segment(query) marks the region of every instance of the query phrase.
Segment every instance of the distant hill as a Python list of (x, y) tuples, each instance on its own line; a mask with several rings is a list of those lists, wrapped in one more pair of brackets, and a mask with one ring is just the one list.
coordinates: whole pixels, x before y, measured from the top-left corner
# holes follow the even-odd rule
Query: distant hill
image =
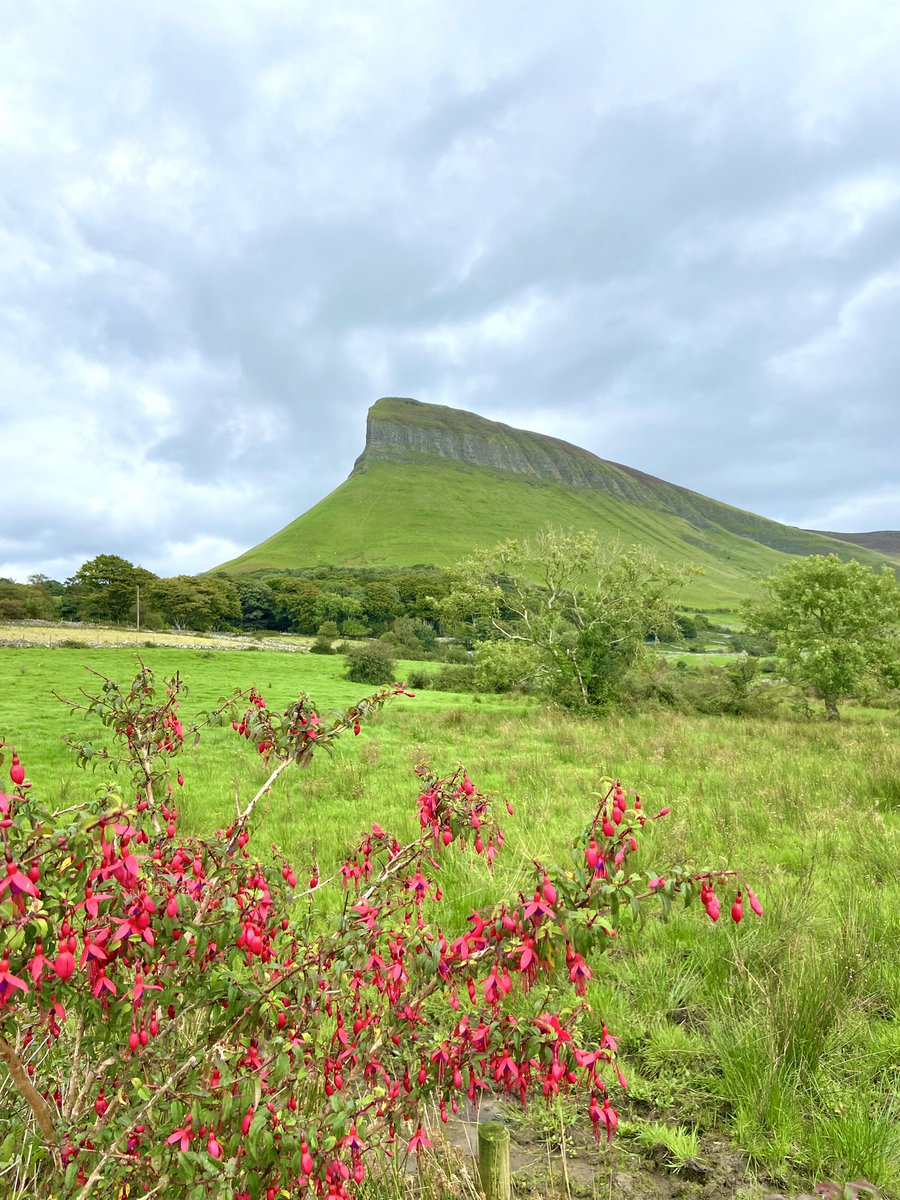
[(546, 525), (597, 530), (608, 543), (643, 543), (667, 561), (695, 563), (706, 572), (686, 586), (684, 602), (698, 607), (730, 609), (755, 590), (758, 578), (779, 566), (790, 555), (832, 553), (877, 565), (887, 561), (879, 554), (820, 533), (790, 527), (716, 501), (633, 468), (611, 462), (561, 440), (507, 426), (461, 410), (393, 397), (379, 399), (368, 412), (366, 444), (348, 479), (316, 505), (259, 545), (217, 569), (232, 572), (287, 570), (320, 565), (367, 566), (450, 565), (474, 549), (489, 547), (502, 539), (527, 537)]
[(824, 536), (862, 547), (879, 553), (895, 559), (900, 560), (900, 531), (880, 531), (865, 533), (846, 533), (818, 531), (809, 532), (819, 532)]

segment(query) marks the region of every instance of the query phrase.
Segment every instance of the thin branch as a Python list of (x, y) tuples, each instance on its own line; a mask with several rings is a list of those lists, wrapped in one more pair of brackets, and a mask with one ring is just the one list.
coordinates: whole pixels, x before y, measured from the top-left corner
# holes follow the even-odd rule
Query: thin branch
[(70, 1119), (74, 1110), (74, 1104), (77, 1097), (77, 1078), (80, 1065), (82, 1037), (84, 1032), (85, 1015), (83, 1011), (79, 1015), (75, 1036), (75, 1042), (72, 1054), (72, 1063), (66, 1101), (63, 1107), (63, 1114), (66, 1120)]
[(254, 796), (246, 809), (238, 818), (235, 823), (234, 829), (225, 849), (226, 856), (232, 852), (240, 832), (249, 819), (258, 803), (267, 793), (284, 770), (293, 763), (293, 758), (286, 758), (280, 762)]
[(26, 1070), (14, 1049), (4, 1038), (0, 1035), (0, 1056), (6, 1064), (11, 1080), (31, 1109), (46, 1144), (55, 1152), (57, 1141), (54, 1124), (49, 1106), (30, 1080)]

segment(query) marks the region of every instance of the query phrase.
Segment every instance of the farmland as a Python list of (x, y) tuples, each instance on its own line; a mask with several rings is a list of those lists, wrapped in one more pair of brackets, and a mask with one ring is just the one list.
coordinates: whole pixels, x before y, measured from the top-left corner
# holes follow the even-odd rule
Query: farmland
[[(480, 863), (459, 862), (445, 869), (443, 925), (458, 929), (469, 910), (518, 885), (534, 857), (565, 862), (571, 839), (583, 824), (603, 776), (616, 776), (642, 793), (648, 806), (671, 805), (673, 815), (653, 828), (642, 869), (677, 863), (738, 866), (762, 897), (765, 919), (713, 926), (698, 912), (621, 933), (615, 949), (596, 969), (587, 994), (596, 1020), (603, 1019), (620, 1040), (629, 1090), (621, 1103), (624, 1131), (616, 1154), (658, 1144), (660, 1160), (673, 1164), (673, 1146), (686, 1145), (700, 1161), (727, 1134), (750, 1172), (726, 1195), (759, 1195), (753, 1178), (808, 1184), (816, 1179), (867, 1177), (895, 1195), (900, 1186), (900, 1146), (895, 1080), (900, 1058), (900, 881), (900, 729), (896, 715), (868, 709), (839, 724), (680, 717), (671, 713), (578, 718), (521, 700), (427, 692), (398, 699), (356, 739), (278, 782), (253, 833), (258, 853), (274, 841), (301, 870), (316, 856), (327, 877), (356, 831), (374, 820), (402, 835), (413, 831), (415, 789), (412, 767), (424, 760), (443, 773), (464, 762), (481, 787), (512, 803), (516, 814), (503, 822), (508, 841), (491, 877)], [(96, 784), (75, 767), (61, 740), (69, 730), (88, 736), (51, 691), (74, 698), (91, 680), (85, 666), (122, 680), (132, 673), (134, 658), (126, 649), (0, 649), (0, 737), (18, 747), (35, 787), (65, 807)], [(366, 689), (341, 678), (342, 659), (324, 656), (145, 648), (140, 653), (158, 675), (180, 671), (192, 689), (184, 710), (190, 720), (237, 686), (257, 685), (271, 705), (282, 705), (303, 689), (326, 711), (355, 701)], [(236, 786), (244, 799), (265, 777), (261, 761), (229, 728), (207, 730), (198, 749), (186, 756), (179, 808), (187, 829), (204, 833), (231, 820)], [(540, 1122), (532, 1113), (521, 1127), (523, 1137)]]

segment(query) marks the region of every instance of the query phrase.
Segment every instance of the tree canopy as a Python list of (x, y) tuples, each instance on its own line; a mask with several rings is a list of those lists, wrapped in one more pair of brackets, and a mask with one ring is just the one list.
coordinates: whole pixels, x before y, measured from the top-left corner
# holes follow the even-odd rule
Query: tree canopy
[[(562, 703), (576, 707), (600, 707), (612, 701), (625, 674), (643, 652), (647, 638), (674, 629), (673, 596), (685, 579), (686, 571), (661, 562), (644, 547), (607, 549), (593, 532), (569, 532), (547, 529), (528, 542), (508, 541), (464, 560), (457, 569), (455, 586), (441, 607), (444, 619), (467, 627), (483, 666), (500, 671), (507, 679), (517, 672)], [(507, 644), (501, 651), (495, 642)]]
[(70, 582), (76, 592), (79, 615), (85, 620), (116, 623), (132, 619), (136, 605), (136, 591), (138, 586), (143, 586), (156, 578), (151, 572), (136, 566), (118, 555), (101, 554), (81, 565)]
[(745, 615), (752, 630), (772, 636), (785, 673), (802, 686), (813, 689), (823, 700), (828, 719), (838, 718), (840, 702), (874, 684), (900, 685), (900, 587), (895, 573), (888, 567), (879, 573), (853, 560), (846, 562), (833, 555), (798, 558), (765, 580), (762, 598), (745, 606)]

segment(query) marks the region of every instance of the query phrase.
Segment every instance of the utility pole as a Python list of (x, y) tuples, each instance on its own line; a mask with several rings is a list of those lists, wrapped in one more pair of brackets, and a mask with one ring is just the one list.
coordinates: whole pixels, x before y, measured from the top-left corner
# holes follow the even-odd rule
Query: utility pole
[(136, 631), (140, 633), (140, 586), (136, 584)]

